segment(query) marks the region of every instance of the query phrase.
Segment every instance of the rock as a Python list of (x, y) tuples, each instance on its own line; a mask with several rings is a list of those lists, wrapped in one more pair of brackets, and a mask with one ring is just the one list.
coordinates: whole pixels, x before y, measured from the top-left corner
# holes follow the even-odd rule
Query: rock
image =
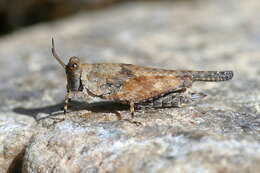
[(34, 132), (36, 126), (35, 120), (31, 117), (7, 113), (8, 114), (1, 113), (0, 118), (0, 172), (4, 173), (5, 172), (10, 172), (8, 173), (15, 172), (20, 172), (21, 170), (25, 148)]
[[(164, 126), (163, 125), (143, 126), (138, 127), (135, 125), (125, 121), (77, 123), (68, 122), (64, 122), (56, 124), (52, 129), (45, 131), (33, 138), (31, 144), (26, 152), (25, 163), (23, 172), (55, 172), (73, 173), (82, 172), (181, 172), (199, 172), (203, 171), (214, 172), (236, 172), (237, 169), (243, 172), (248, 172), (259, 171), (260, 167), (251, 163), (259, 163), (260, 146), (258, 142), (238, 139), (233, 139), (210, 135), (205, 130), (189, 130), (184, 127)], [(44, 154), (39, 157), (39, 152)]]
[[(100, 11), (82, 13), (72, 18), (53, 23), (38, 25), (12, 34), (0, 39), (0, 83), (0, 99), (0, 109), (1, 115), (10, 114), (33, 117), (38, 121), (37, 129), (27, 145), (23, 159), (23, 173), (40, 172), (219, 172), (259, 172), (260, 108), (260, 89), (259, 68), (260, 64), (259, 31), (260, 24), (254, 17), (258, 15), (259, 5), (258, 0), (252, 0), (248, 3), (241, 0), (219, 1), (205, 1), (199, 0), (192, 2), (187, 1), (171, 2), (135, 2), (123, 4)], [(61, 110), (65, 92), (66, 81), (64, 71), (51, 55), (50, 49), (51, 37), (55, 38), (57, 51), (65, 62), (73, 55), (81, 57), (82, 61), (93, 63), (98, 62), (117, 62), (128, 63), (172, 69), (209, 70), (233, 70), (235, 74), (234, 80), (223, 83), (195, 83), (193, 89), (208, 94), (207, 98), (196, 104), (182, 108), (156, 109), (141, 110), (136, 113), (136, 117), (132, 120), (128, 108), (121, 105), (90, 105), (74, 102), (69, 113), (65, 117)], [(130, 121), (141, 122), (141, 126)]]

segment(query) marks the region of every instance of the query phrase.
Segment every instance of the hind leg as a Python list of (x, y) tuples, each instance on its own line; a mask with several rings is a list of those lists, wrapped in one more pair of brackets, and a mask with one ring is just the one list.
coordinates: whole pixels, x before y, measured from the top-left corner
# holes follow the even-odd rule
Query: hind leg
[[(206, 94), (199, 92), (194, 92), (188, 91), (186, 92), (177, 94), (172, 96), (172, 100), (171, 101), (172, 106), (181, 107), (182, 107), (193, 104), (199, 101), (205, 97), (206, 97)], [(165, 100), (165, 99), (162, 101), (166, 103), (167, 106), (167, 99)]]
[(152, 98), (143, 102), (142, 102), (137, 105), (137, 108), (162, 108), (179, 107), (183, 107), (190, 104), (194, 103), (200, 100), (206, 96), (206, 95), (202, 93), (188, 92), (170, 92), (172, 93), (168, 93), (157, 98)]

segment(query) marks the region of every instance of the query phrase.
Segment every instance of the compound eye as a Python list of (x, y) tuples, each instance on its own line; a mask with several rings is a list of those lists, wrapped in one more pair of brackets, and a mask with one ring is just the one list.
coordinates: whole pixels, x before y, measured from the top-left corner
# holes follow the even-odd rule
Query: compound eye
[(72, 66), (73, 68), (77, 68), (78, 66), (75, 62)]

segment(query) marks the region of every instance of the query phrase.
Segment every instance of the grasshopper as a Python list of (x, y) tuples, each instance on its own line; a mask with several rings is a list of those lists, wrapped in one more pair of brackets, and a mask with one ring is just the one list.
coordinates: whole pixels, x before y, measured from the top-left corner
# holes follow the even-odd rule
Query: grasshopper
[(192, 102), (200, 99), (206, 96), (204, 93), (191, 93), (186, 90), (192, 87), (193, 82), (201, 81), (206, 82), (213, 82), (226, 81), (232, 79), (233, 75), (233, 71), (199, 71), (177, 70), (170, 70), (146, 67), (137, 65), (116, 63), (102, 63), (96, 64), (82, 63), (78, 57), (74, 56), (70, 58), (67, 65), (63, 62), (56, 52), (54, 42), (52, 38), (52, 48), (51, 48), (53, 56), (66, 71), (67, 81), (67, 93), (65, 97), (64, 112), (65, 114), (68, 109), (68, 104), (71, 99), (79, 96), (88, 102), (96, 98), (99, 98), (104, 100), (117, 102), (130, 105), (130, 111), (133, 117), (135, 109), (145, 107), (159, 108), (172, 107), (181, 107)]

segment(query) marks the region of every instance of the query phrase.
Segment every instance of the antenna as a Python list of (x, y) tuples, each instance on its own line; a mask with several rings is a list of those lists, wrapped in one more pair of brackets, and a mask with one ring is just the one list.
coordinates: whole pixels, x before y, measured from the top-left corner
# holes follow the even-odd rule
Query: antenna
[(61, 64), (64, 69), (66, 69), (66, 66), (62, 60), (60, 59), (55, 50), (54, 40), (52, 37), (52, 48), (51, 49), (53, 57)]

